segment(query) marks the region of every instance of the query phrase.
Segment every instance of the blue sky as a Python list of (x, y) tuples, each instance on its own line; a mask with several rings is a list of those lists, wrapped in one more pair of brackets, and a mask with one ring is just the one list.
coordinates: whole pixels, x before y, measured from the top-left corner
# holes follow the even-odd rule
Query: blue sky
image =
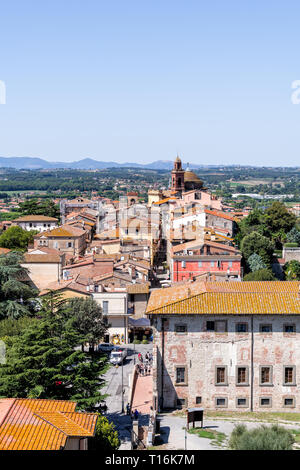
[(300, 3), (295, 1), (171, 0), (109, 0), (19, 1), (1, 2), (0, 17), (0, 79), (6, 83), (6, 105), (0, 104), (0, 156), (31, 156), (44, 158), (50, 161), (71, 161), (89, 157), (97, 160), (127, 162), (147, 162), (173, 159), (178, 152), (185, 161), (201, 164), (231, 164), (279, 166), (300, 166), (300, 106), (291, 103), (291, 83), (300, 78), (300, 30), (299, 25)]

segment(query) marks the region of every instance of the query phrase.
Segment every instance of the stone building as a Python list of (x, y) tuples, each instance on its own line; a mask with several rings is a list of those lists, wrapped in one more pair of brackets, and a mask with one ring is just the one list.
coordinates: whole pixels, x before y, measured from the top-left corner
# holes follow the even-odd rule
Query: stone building
[(205, 409), (220, 409), (238, 411), (298, 411), (300, 407), (300, 393), (299, 389), (300, 377), (300, 307), (299, 282), (236, 282), (201, 282), (197, 281), (174, 287), (152, 291), (146, 312), (150, 319), (153, 329), (154, 357), (153, 383), (154, 403), (156, 409), (191, 407), (199, 405)]
[(85, 212), (89, 210), (95, 211), (96, 215), (96, 230), (99, 234), (101, 224), (101, 220), (104, 216), (105, 213), (103, 209), (103, 205), (101, 199), (91, 200), (80, 197), (76, 198), (71, 200), (62, 199), (60, 202), (60, 209), (61, 221), (63, 225), (65, 224), (67, 219), (70, 214), (80, 214), (81, 212)]
[(86, 239), (86, 231), (79, 228), (68, 225), (64, 225), (46, 232), (42, 232), (34, 236), (34, 248), (43, 247), (47, 247), (53, 249), (59, 250), (64, 253), (78, 256), (84, 254), (87, 246)]
[(50, 253), (41, 251), (38, 253), (32, 252), (25, 253), (23, 257), (24, 258), (21, 266), (27, 269), (27, 275), (31, 286), (40, 290), (44, 289), (52, 282), (59, 282), (62, 277), (63, 268), (65, 263), (65, 254), (55, 250), (50, 250)]
[(230, 237), (233, 237), (235, 235), (237, 228), (237, 219), (229, 214), (227, 213), (215, 210), (205, 209), (206, 219), (206, 223), (205, 221), (206, 226), (210, 227), (226, 229), (229, 234)]

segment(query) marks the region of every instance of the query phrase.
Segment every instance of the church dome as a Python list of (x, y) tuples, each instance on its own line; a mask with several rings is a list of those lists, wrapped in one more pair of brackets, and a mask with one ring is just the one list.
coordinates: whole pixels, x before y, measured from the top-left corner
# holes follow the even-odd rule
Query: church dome
[(186, 189), (201, 189), (203, 186), (203, 181), (192, 171), (188, 168), (184, 173), (184, 182)]

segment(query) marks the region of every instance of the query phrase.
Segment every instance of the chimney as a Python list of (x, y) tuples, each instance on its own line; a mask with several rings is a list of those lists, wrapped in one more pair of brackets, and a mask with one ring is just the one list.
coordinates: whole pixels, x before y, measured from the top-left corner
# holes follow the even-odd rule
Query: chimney
[(189, 288), (187, 289), (188, 295), (189, 298), (191, 295), (191, 289)]

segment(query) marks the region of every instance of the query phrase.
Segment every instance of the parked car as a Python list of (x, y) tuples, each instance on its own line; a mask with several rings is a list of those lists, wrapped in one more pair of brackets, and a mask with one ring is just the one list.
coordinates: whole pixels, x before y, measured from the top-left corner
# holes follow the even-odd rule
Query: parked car
[(114, 365), (118, 365), (122, 364), (123, 361), (127, 355), (127, 350), (125, 349), (120, 348), (116, 348), (111, 352), (110, 357), (110, 363), (112, 363)]
[(109, 343), (101, 343), (98, 347), (98, 351), (104, 352), (108, 352), (108, 353), (112, 351), (115, 347), (113, 344)]

